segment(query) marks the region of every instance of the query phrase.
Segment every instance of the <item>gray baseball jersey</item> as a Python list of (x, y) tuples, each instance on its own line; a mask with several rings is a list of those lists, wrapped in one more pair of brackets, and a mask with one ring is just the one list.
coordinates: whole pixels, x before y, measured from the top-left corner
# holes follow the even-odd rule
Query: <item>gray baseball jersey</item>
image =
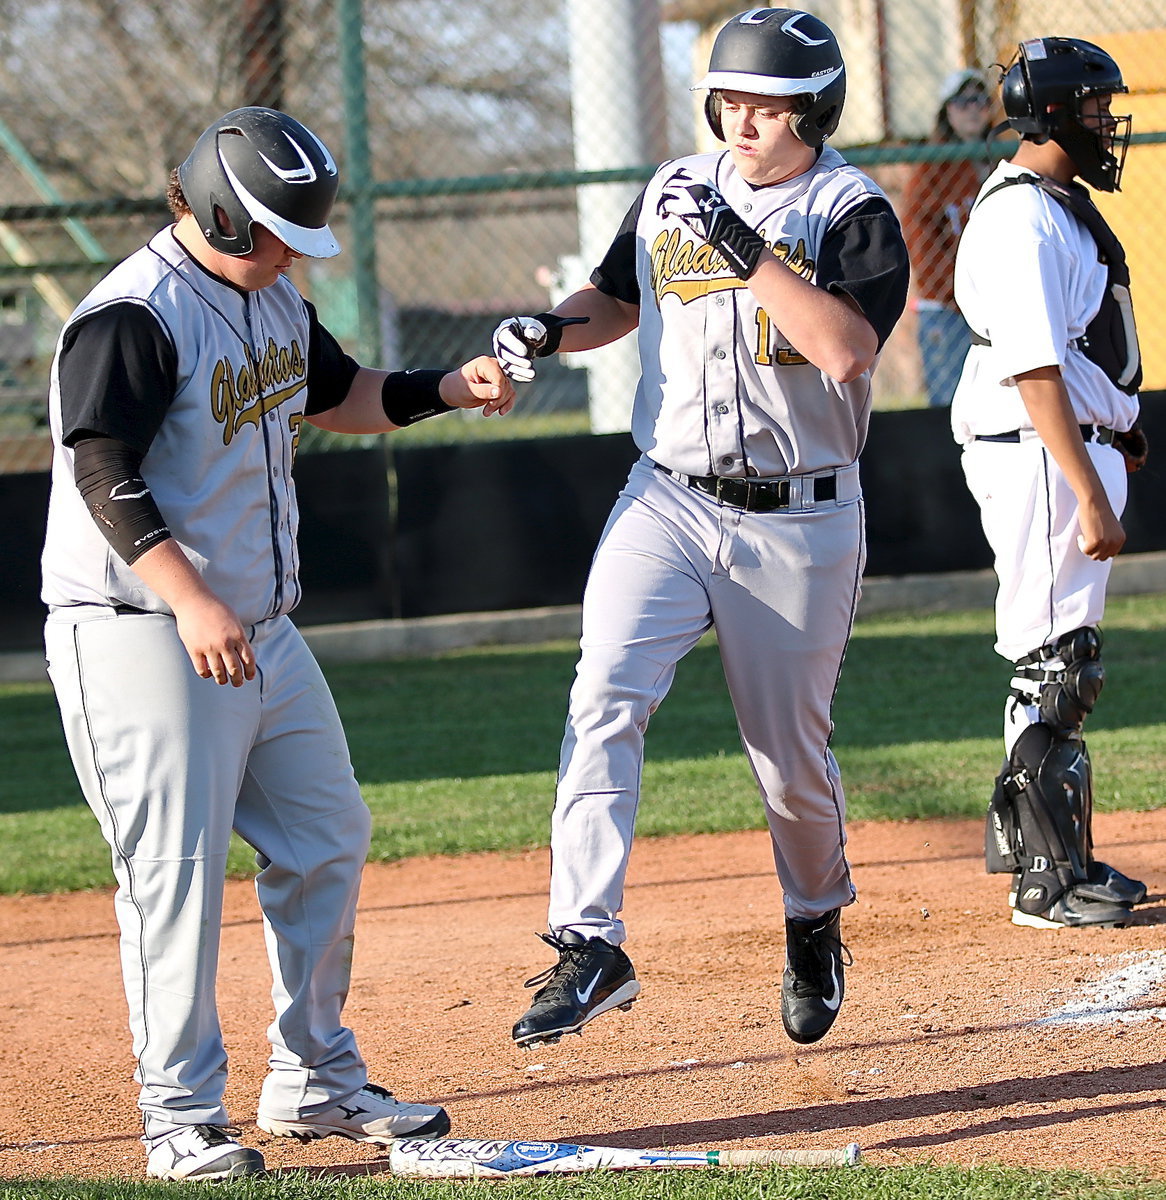
[[(852, 296), (883, 341), (899, 318), (905, 275), (899, 257), (901, 237), (884, 194), (872, 180), (825, 146), (811, 170), (784, 183), (755, 189), (742, 179), (725, 153), (692, 156), (663, 166), (646, 187), (638, 213), (636, 271), (639, 295), (655, 301), (641, 304), (638, 338), (642, 368), (631, 427), (638, 446), (656, 461), (689, 475), (774, 476), (814, 472), (855, 462), (865, 440), (871, 405), (870, 371), (846, 384), (833, 380), (798, 354), (781, 332), (779, 321), (760, 307), (750, 289), (678, 220), (662, 221), (655, 212), (661, 187), (679, 165), (712, 179), (738, 214), (759, 231), (776, 254), (803, 277), (829, 290)], [(602, 266), (596, 281), (602, 290), (612, 290)], [(863, 259), (869, 278), (853, 269)]]
[(50, 381), (50, 424), (57, 446), (43, 565), (43, 599), (51, 606), (114, 603), (163, 613), (169, 609), (114, 552), (95, 524), (74, 482), (71, 441), (83, 429), (116, 437), (146, 452), (142, 473), (172, 533), (211, 588), (247, 624), (291, 611), (300, 598), (296, 541), (298, 514), (290, 471), (308, 398), (310, 311), (286, 277), (259, 292), (240, 293), (196, 266), (167, 228), (108, 275), (80, 305), (61, 333), (60, 346), (66, 346), (75, 327), (116, 305), (137, 304), (155, 320), (161, 340), (174, 352), (172, 395), (163, 398), (165, 420), (136, 422), (134, 410), (112, 405), (103, 397), (70, 396), (62, 407), (58, 357)]

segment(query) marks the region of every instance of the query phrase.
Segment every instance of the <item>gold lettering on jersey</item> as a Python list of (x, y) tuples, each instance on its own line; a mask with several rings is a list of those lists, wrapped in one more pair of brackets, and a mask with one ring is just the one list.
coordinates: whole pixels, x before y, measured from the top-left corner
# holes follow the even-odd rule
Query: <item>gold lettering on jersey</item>
[(262, 417), (298, 395), (306, 387), (306, 362), (298, 341), (293, 340), (290, 346), (279, 346), (270, 338), (262, 358), (256, 361), (250, 346), (245, 347), (245, 361), (236, 372), (230, 358), (226, 356), (215, 365), (212, 377), (210, 402), (213, 416), (223, 427), (223, 443), (228, 446), (240, 429), (249, 424), (258, 426)]
[[(650, 257), (650, 281), (658, 303), (666, 293), (676, 295), (683, 304), (714, 293), (746, 287), (746, 283), (734, 275), (722, 255), (706, 243), (700, 242), (674, 228), (662, 230), (652, 247)], [(776, 242), (769, 247), (777, 257), (804, 279), (812, 280), (817, 264), (809, 255), (804, 239), (799, 238), (793, 247), (787, 242)]]
[(785, 342), (783, 337), (765, 309), (758, 306), (756, 317), (758, 340), (754, 356), (755, 361), (762, 366), (779, 366), (804, 365), (809, 361)]

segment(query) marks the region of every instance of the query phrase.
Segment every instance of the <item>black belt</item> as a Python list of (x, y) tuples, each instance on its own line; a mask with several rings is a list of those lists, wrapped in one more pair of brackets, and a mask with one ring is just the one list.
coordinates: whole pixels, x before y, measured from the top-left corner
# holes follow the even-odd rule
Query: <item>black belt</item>
[[(791, 482), (789, 477), (769, 480), (713, 476), (700, 477), (684, 476), (678, 481), (707, 495), (724, 505), (752, 512), (768, 512), (790, 508)], [(834, 500), (837, 493), (836, 474), (813, 476), (813, 498), (816, 503)], [(654, 463), (655, 467), (671, 475), (671, 471), (661, 463)]]
[[(1099, 444), (1106, 445), (1113, 443), (1115, 431), (1108, 427), (1090, 424), (1083, 424), (1078, 427), (1085, 442), (1095, 441)], [(1018, 443), (1021, 439), (1021, 430), (1013, 430), (1001, 433), (984, 435), (975, 435), (974, 440), (978, 441), (1008, 443)]]

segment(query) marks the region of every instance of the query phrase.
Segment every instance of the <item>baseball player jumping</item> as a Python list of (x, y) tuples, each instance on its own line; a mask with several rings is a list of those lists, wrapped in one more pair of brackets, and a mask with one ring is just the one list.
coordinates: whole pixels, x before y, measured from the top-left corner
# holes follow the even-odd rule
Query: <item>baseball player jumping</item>
[(1006, 123), (1023, 138), (1011, 161), (1001, 162), (980, 191), (956, 254), (955, 295), (974, 334), (954, 400), (951, 421), (969, 488), (978, 502), (999, 581), (996, 609), (996, 651), (1015, 667), (1004, 715), (1004, 763), (989, 807), (986, 840), (988, 871), (1010, 873), (1012, 922), (1037, 927), (1124, 925), (1146, 887), (1092, 857), (1092, 769), (1081, 729), (1103, 686), (1100, 627), (1112, 561), (1126, 540), (1120, 519), (1127, 497), (1127, 473), (1143, 465), (1146, 441), (1138, 425), (1141, 370), (1124, 251), (1079, 180), (1100, 191), (1117, 192), (1130, 132), (1130, 119), (1111, 114), (1112, 99), (1128, 91), (1116, 62), (1099, 46), (1073, 38), (1047, 37), (1024, 41), (1001, 83)]
[(244, 107), (212, 123), (171, 178), (168, 199), (176, 220), (100, 282), (64, 325), (52, 371), (49, 405), (55, 456), (43, 567), (48, 665), (78, 779), (112, 852), (123, 976), (137, 1068), (149, 1177), (217, 1181), (263, 1170), (260, 1152), (241, 1145), (222, 1105), (228, 1065), (214, 1002), (225, 866), (232, 827), (257, 851), (257, 891), (274, 982), (269, 1067), (258, 1103), (258, 1126), (270, 1134), (304, 1140), (334, 1135), (385, 1145), (398, 1137), (441, 1137), (450, 1123), (441, 1107), (401, 1102), (370, 1079), (353, 1035), (340, 1018), (349, 986), (357, 895), (371, 830), (337, 713), (322, 674), (288, 615), (298, 602), (297, 505), (290, 472), (302, 422), (341, 433), (373, 434), (459, 407), (504, 414), (513, 404), (513, 386), (492, 358), (479, 357), (456, 371), (383, 372), (360, 366), (345, 354), (286, 276), (295, 260), (340, 253), (328, 223), (339, 179), (328, 149), (301, 123), (275, 110)]
[(641, 452), (600, 539), (585, 590), (580, 660), (570, 699), (552, 827), (549, 942), (559, 960), (527, 986), (542, 985), (512, 1031), (519, 1046), (554, 1041), (615, 1007), (629, 1007), (640, 991), (619, 918), (638, 802), (645, 730), (672, 683), (678, 662), (713, 625), (745, 751), (761, 792), (784, 898), (787, 959), (780, 1000), (784, 1028), (796, 1042), (814, 1042), (833, 1025), (844, 994), (840, 910), (856, 897), (844, 851), (844, 795), (831, 745), (831, 706), (854, 616), (865, 552), (858, 464), (871, 408), (871, 370), (906, 301), (908, 261), (898, 222), (879, 187), (823, 143), (838, 125), (845, 94), (845, 69), (836, 38), (822, 20), (791, 8), (755, 8), (732, 18), (717, 35), (706, 78), (708, 122), (728, 149), (664, 163), (636, 200), (590, 283), (546, 314), (509, 318), (495, 330), (495, 353), (514, 380), (532, 379), (534, 358), (604, 345), (637, 328), (642, 374), (634, 400), (631, 431)]

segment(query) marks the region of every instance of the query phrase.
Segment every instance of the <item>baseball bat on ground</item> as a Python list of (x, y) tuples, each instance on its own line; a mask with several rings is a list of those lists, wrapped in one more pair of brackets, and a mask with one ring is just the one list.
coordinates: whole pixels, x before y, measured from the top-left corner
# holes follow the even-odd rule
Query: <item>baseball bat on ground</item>
[(460, 1179), (501, 1178), (590, 1171), (769, 1165), (808, 1167), (855, 1166), (860, 1160), (860, 1149), (856, 1143), (840, 1149), (786, 1150), (742, 1149), (665, 1152), (547, 1142), (462, 1139), (407, 1139), (394, 1142), (389, 1151), (389, 1171), (400, 1176), (421, 1176)]

